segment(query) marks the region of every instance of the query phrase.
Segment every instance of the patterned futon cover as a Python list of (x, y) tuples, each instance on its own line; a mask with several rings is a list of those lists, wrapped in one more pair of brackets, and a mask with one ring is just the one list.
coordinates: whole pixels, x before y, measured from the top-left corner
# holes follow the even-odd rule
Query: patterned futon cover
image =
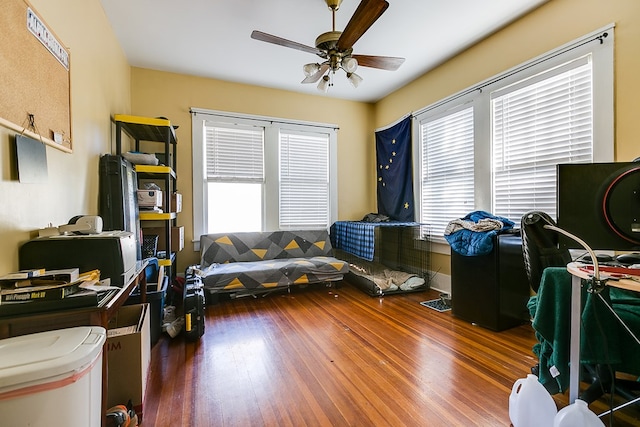
[(332, 257), (332, 247), (326, 230), (301, 231), (245, 232), (201, 235), (201, 263), (200, 268), (204, 273), (203, 284), (211, 292), (226, 292), (244, 289), (249, 290), (260, 290), (293, 285), (341, 280), (349, 270), (348, 263)]

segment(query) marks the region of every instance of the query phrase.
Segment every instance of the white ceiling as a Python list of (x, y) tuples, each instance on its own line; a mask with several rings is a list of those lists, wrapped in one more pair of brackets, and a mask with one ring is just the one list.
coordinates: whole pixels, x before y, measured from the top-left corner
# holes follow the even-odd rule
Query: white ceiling
[[(129, 62), (133, 66), (320, 95), (315, 84), (300, 84), (303, 78), (302, 67), (305, 63), (317, 62), (318, 56), (300, 51), (251, 39), (250, 34), (255, 29), (313, 47), (319, 34), (332, 30), (332, 16), (324, 0), (100, 0)], [(358, 88), (353, 88), (342, 74), (336, 74), (334, 85), (325, 96), (368, 102), (377, 101), (504, 26), (549, 0), (389, 0), (390, 7), (354, 45), (355, 54), (405, 57), (406, 61), (397, 71), (389, 71), (360, 67), (357, 72), (364, 80)], [(343, 30), (358, 5), (360, 0), (344, 0), (336, 15), (336, 30)]]

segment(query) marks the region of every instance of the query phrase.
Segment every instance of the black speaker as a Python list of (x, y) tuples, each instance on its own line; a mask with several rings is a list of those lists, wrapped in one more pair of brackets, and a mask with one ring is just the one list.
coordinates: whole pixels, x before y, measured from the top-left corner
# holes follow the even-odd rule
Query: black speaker
[(107, 231), (116, 230), (133, 232), (137, 245), (137, 259), (142, 259), (141, 243), (142, 243), (137, 196), (137, 176), (134, 166), (120, 155), (105, 154), (100, 158), (99, 171), (99, 214), (103, 220), (103, 229)]

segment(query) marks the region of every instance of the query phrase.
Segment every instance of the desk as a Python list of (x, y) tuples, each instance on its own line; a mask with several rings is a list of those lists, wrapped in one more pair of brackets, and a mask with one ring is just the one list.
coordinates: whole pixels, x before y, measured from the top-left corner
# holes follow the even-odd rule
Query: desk
[[(594, 277), (592, 273), (584, 269), (584, 265), (579, 263), (569, 263), (566, 270), (572, 275), (571, 304), (571, 311), (570, 368), (569, 391), (569, 404), (573, 403), (578, 398), (579, 390), (580, 343), (581, 297), (581, 285), (582, 279), (590, 280)], [(626, 278), (608, 278), (606, 282), (607, 286), (617, 287), (623, 289), (640, 292), (640, 277), (634, 276), (638, 279)], [(600, 271), (601, 279), (605, 277), (606, 272)]]
[[(130, 294), (139, 285), (141, 302), (146, 302), (146, 280), (145, 269), (148, 261), (137, 261), (135, 268), (135, 272), (130, 280), (101, 307), (86, 307), (74, 309), (35, 313), (17, 316), (5, 317), (0, 317), (0, 339), (40, 332), (79, 326), (101, 326), (107, 329), (109, 321), (126, 301)], [(106, 414), (107, 390), (107, 344), (105, 340), (102, 362), (102, 414)]]

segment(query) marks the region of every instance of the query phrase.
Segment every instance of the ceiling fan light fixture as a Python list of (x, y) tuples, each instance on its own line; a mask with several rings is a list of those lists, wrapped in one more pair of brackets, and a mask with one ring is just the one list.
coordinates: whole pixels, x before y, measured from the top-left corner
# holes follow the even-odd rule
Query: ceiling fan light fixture
[(324, 0), (332, 14), (332, 30), (321, 34), (316, 38), (314, 47), (255, 30), (251, 34), (251, 38), (257, 40), (313, 54), (321, 58), (321, 63), (310, 63), (303, 65), (303, 72), (305, 76), (301, 83), (305, 84), (317, 82), (317, 89), (322, 92), (327, 92), (333, 84), (333, 76), (341, 68), (344, 72), (351, 85), (357, 88), (364, 79), (354, 72), (360, 67), (374, 68), (394, 71), (404, 62), (405, 58), (393, 57), (353, 54), (353, 46), (370, 27), (376, 22), (389, 6), (389, 2), (385, 0), (361, 0), (355, 11), (342, 31), (336, 31), (336, 12), (339, 8), (343, 0)]
[(330, 85), (330, 79), (329, 75), (324, 75), (318, 84), (317, 89), (322, 92), (327, 92)]
[(337, 11), (339, 8), (342, 2), (342, 0), (326, 0), (326, 2), (330, 10)]
[(355, 73), (347, 73), (347, 78), (354, 88), (357, 88), (359, 85), (363, 80), (363, 78), (357, 74)]
[(355, 58), (351, 57), (347, 57), (342, 60), (342, 68), (348, 73), (354, 73), (358, 67), (358, 62)]
[(316, 63), (308, 63), (303, 66), (303, 72), (306, 77), (308, 77), (312, 76), (320, 70), (320, 64)]

